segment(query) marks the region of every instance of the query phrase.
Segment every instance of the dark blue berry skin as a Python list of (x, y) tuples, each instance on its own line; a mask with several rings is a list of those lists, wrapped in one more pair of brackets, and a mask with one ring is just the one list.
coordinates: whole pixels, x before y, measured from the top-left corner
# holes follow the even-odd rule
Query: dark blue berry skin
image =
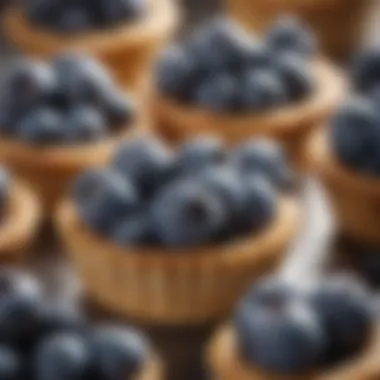
[(57, 74), (59, 85), (63, 94), (75, 105), (79, 102), (85, 104), (97, 107), (103, 106), (103, 100), (104, 94), (114, 87), (113, 80), (107, 70), (100, 65), (97, 61), (90, 59), (87, 55), (76, 53), (65, 53), (55, 59), (53, 66)]
[(126, 22), (138, 19), (144, 15), (146, 7), (146, 2), (139, 0), (113, 0), (109, 1), (103, 1), (102, 6), (103, 15), (106, 25), (116, 25), (123, 22)]
[(45, 144), (58, 144), (64, 142), (64, 134), (63, 123), (60, 114), (53, 109), (45, 107), (46, 108), (39, 108), (23, 117), (16, 126), (17, 135), (19, 139), (30, 144), (44, 145)]
[(315, 87), (315, 78), (307, 63), (301, 58), (294, 54), (284, 54), (276, 59), (275, 68), (282, 79), (287, 92), (287, 98), (292, 101), (297, 101), (311, 94)]
[(372, 48), (363, 52), (357, 56), (353, 63), (352, 69), (352, 73), (353, 81), (355, 89), (361, 92), (366, 93), (370, 93), (377, 88), (380, 84), (380, 49), (376, 48)]
[(45, 100), (53, 93), (57, 85), (57, 79), (54, 72), (49, 65), (43, 63), (30, 60), (21, 60), (13, 66), (8, 75), (3, 88), (3, 94), (8, 100), (8, 106), (13, 106), (17, 111), (19, 115), (24, 115), (37, 105), (41, 104)]
[(149, 352), (148, 345), (144, 338), (135, 330), (114, 326), (105, 326), (95, 330), (92, 338), (90, 342), (92, 371), (99, 379), (106, 380), (123, 380), (132, 378), (139, 370), (146, 360)]
[(36, 347), (33, 363), (33, 373), (36, 379), (43, 380), (81, 380), (85, 378), (89, 367), (89, 361), (90, 355), (89, 348), (83, 337), (76, 334), (64, 333), (60, 333), (49, 336), (45, 339)]
[(179, 101), (187, 101), (193, 98), (194, 91), (199, 81), (198, 65), (194, 56), (187, 53), (187, 51), (181, 47), (175, 45), (164, 52), (156, 66), (155, 73), (158, 90), (163, 94)]
[(144, 197), (148, 197), (164, 184), (168, 178), (172, 175), (174, 168), (174, 159), (172, 154), (160, 141), (153, 138), (145, 138), (131, 140), (126, 142), (121, 145), (115, 154), (112, 161), (112, 167), (134, 183), (137, 187), (139, 191)]
[(57, 20), (56, 28), (63, 32), (68, 33), (78, 33), (87, 30), (91, 28), (91, 19), (86, 10), (79, 6), (72, 6), (62, 11), (60, 16)]
[(104, 111), (107, 122), (107, 126), (112, 130), (114, 130), (120, 127), (127, 127), (135, 120), (136, 114), (135, 104), (133, 102), (127, 95), (121, 92), (111, 91), (103, 96), (103, 106), (102, 110)]
[(90, 226), (100, 233), (109, 233), (126, 214), (135, 212), (139, 206), (139, 197), (132, 183), (117, 172), (105, 169), (92, 169), (81, 175), (74, 183), (72, 192), (81, 218)]
[(227, 70), (239, 70), (248, 64), (257, 67), (263, 67), (269, 63), (269, 56), (263, 45), (252, 39), (234, 24), (223, 18), (219, 18), (200, 29), (191, 37), (187, 44), (187, 47), (191, 54), (197, 57), (205, 71), (212, 74)]
[(252, 139), (237, 147), (234, 154), (234, 159), (237, 166), (243, 175), (247, 176), (260, 174), (266, 177), (279, 189), (286, 189), (290, 187), (294, 178), (293, 173), (288, 164), (285, 153), (280, 145), (273, 141), (265, 139)]
[(239, 84), (237, 80), (234, 76), (227, 74), (221, 74), (219, 75), (211, 76), (206, 80), (201, 83), (195, 94), (195, 102), (198, 106), (212, 111), (217, 113), (224, 112), (229, 113), (238, 110)]
[(380, 173), (380, 155), (378, 152), (378, 147), (380, 143), (380, 129), (378, 125), (380, 118), (377, 114), (375, 108), (368, 99), (362, 98), (354, 98), (341, 107), (332, 120), (331, 125), (330, 135), (332, 150), (339, 160), (350, 167), (363, 173), (374, 174)]
[(226, 211), (223, 206), (223, 202), (216, 197), (202, 182), (195, 179), (189, 179), (187, 180), (180, 180), (176, 183), (170, 184), (159, 192), (153, 200), (151, 213), (152, 225), (156, 235), (161, 243), (169, 247), (189, 247), (211, 242), (216, 235), (224, 228), (227, 222), (227, 218)]
[(0, 210), (3, 211), (7, 201), (11, 184), (11, 180), (9, 174), (5, 168), (0, 167)]
[(240, 90), (242, 95), (240, 95), (242, 104), (241, 108), (246, 112), (258, 112), (267, 110), (274, 107), (283, 105), (287, 100), (287, 95), (286, 90), (280, 76), (274, 71), (268, 69), (255, 70), (255, 69), (247, 71), (243, 76)]
[(200, 137), (193, 139), (186, 142), (181, 146), (176, 159), (177, 161), (178, 170), (182, 173), (188, 174), (191, 173), (195, 173), (210, 167), (218, 167), (227, 163), (228, 156), (225, 148), (219, 139), (212, 137)]
[(7, 343), (24, 349), (35, 339), (39, 324), (43, 303), (43, 296), (39, 287), (35, 280), (17, 272), (3, 271), (0, 275), (0, 339), (2, 343)]
[(67, 142), (80, 143), (91, 141), (95, 141), (106, 135), (107, 129), (106, 122), (100, 112), (93, 108), (85, 106), (78, 106), (68, 111), (64, 117), (62, 122), (65, 136), (64, 137)]
[(112, 240), (118, 244), (122, 246), (141, 245), (151, 244), (153, 238), (152, 230), (148, 218), (141, 215), (135, 216), (128, 216), (118, 224), (114, 230), (111, 235)]
[(0, 347), (0, 378), (3, 380), (22, 380), (22, 364), (21, 359), (18, 354), (9, 347), (2, 345)]
[(286, 285), (279, 282), (278, 287), (269, 290), (265, 287), (262, 295), (260, 287), (251, 294), (249, 299), (241, 303), (235, 315), (235, 326), (239, 347), (244, 358), (251, 364), (271, 373), (286, 374), (298, 374), (313, 368), (317, 363), (325, 347), (325, 336), (318, 319), (307, 302), (293, 294), (292, 290), (286, 291)]
[(269, 33), (266, 40), (270, 50), (275, 53), (295, 53), (303, 57), (309, 57), (316, 53), (316, 41), (309, 31), (305, 29), (303, 25), (300, 24), (296, 18), (290, 17), (283, 17), (276, 23)]
[(366, 289), (359, 283), (348, 277), (336, 277), (338, 278), (324, 279), (320, 286), (310, 295), (310, 303), (315, 311), (326, 333), (328, 344), (324, 359), (328, 361), (332, 359), (341, 359), (361, 349), (367, 340), (371, 333), (374, 320), (374, 311), (371, 303), (372, 301)]
[(52, 26), (57, 20), (57, 15), (61, 10), (61, 8), (59, 0), (27, 0), (22, 2), (26, 13), (31, 22), (43, 26)]
[(264, 177), (259, 175), (250, 177), (243, 181), (242, 190), (243, 193), (242, 198), (244, 202), (242, 211), (237, 223), (238, 230), (243, 233), (250, 232), (260, 232), (270, 225), (275, 216), (277, 208), (277, 192), (271, 183)]

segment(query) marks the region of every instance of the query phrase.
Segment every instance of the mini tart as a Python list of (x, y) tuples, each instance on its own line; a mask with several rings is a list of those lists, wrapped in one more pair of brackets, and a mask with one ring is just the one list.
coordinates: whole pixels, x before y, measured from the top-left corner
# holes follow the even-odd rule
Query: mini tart
[(332, 150), (327, 131), (322, 129), (312, 135), (305, 149), (305, 160), (309, 168), (316, 173), (320, 177), (327, 192), (331, 206), (335, 215), (338, 228), (346, 235), (361, 243), (377, 246), (380, 246), (380, 234), (379, 230), (380, 222), (380, 178), (375, 178), (355, 171), (339, 161)]
[(278, 375), (265, 372), (245, 362), (240, 356), (236, 333), (232, 325), (227, 325), (220, 329), (212, 340), (209, 347), (207, 359), (213, 376), (212, 379), (223, 380), (325, 380), (374, 380), (380, 378), (380, 362), (378, 359), (380, 352), (380, 326), (376, 326), (370, 340), (367, 345), (357, 357), (330, 369), (317, 369), (309, 373), (305, 373), (296, 375)]
[(321, 45), (322, 50), (326, 53), (335, 57), (342, 58), (346, 57), (355, 51), (359, 46), (365, 30), (365, 25), (366, 17), (370, 10), (375, 0), (268, 0), (225, 0), (228, 13), (235, 19), (245, 27), (252, 30), (266, 32), (281, 15), (288, 14), (295, 14), (312, 29)]
[(157, 247), (137, 247), (123, 248), (91, 231), (79, 218), (74, 204), (68, 200), (61, 203), (57, 215), (58, 227), (64, 242), (67, 246), (71, 260), (76, 268), (90, 297), (104, 307), (120, 315), (133, 318), (139, 321), (161, 325), (198, 325), (224, 317), (230, 310), (243, 291), (249, 286), (254, 278), (262, 275), (272, 269), (281, 261), (284, 252), (296, 234), (300, 223), (300, 207), (295, 199), (283, 197), (279, 203), (278, 213), (271, 226), (261, 233), (235, 242), (191, 249), (173, 250)]
[(298, 165), (299, 152), (311, 130), (319, 125), (331, 115), (343, 99), (346, 87), (346, 82), (342, 75), (334, 66), (323, 60), (318, 60), (313, 63), (312, 69), (315, 73), (317, 81), (316, 89), (308, 98), (300, 102), (283, 107), (274, 109), (263, 113), (240, 115), (218, 114), (202, 108), (183, 105), (162, 95), (156, 89), (151, 96), (151, 110), (153, 119), (160, 133), (173, 142), (179, 142), (188, 138), (203, 134), (215, 134), (224, 139), (226, 143), (234, 144), (244, 141), (253, 136), (267, 136), (284, 143), (292, 160)]
[(105, 140), (72, 146), (35, 146), (20, 141), (15, 138), (0, 138), (0, 161), (10, 168), (13, 173), (22, 179), (31, 186), (41, 200), (45, 216), (49, 217), (52, 213), (57, 202), (66, 192), (68, 186), (72, 179), (89, 166), (102, 165), (108, 162), (111, 155), (121, 138), (136, 135), (140, 130), (136, 127), (131, 127), (130, 131), (120, 133), (116, 136), (107, 138)]
[(106, 30), (86, 32), (87, 33), (69, 35), (53, 31), (31, 24), (21, 10), (15, 7), (8, 11), (4, 19), (4, 28), (9, 41), (19, 48), (23, 53), (40, 58), (52, 58), (58, 53), (67, 50), (74, 50), (85, 51), (97, 57), (107, 64), (119, 82), (130, 89), (140, 86), (142, 81), (144, 82), (149, 68), (160, 48), (175, 31), (179, 23), (179, 16), (175, 0), (147, 0), (149, 9), (146, 15), (134, 23)]
[(0, 222), (0, 261), (12, 262), (21, 260), (22, 255), (33, 242), (40, 224), (41, 218), (41, 209), (39, 201), (35, 195), (26, 184), (16, 179), (11, 182), (8, 201), (6, 205), (5, 214)]

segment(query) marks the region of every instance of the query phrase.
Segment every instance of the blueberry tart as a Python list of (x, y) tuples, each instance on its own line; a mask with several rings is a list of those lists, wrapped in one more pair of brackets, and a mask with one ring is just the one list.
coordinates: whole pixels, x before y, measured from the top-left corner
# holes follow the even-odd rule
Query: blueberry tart
[(376, 313), (373, 309), (374, 297), (360, 284), (351, 278), (333, 276), (323, 279), (323, 284), (306, 293), (296, 290), (279, 279), (266, 279), (255, 286), (243, 299), (237, 308), (232, 322), (220, 329), (212, 340), (208, 353), (209, 364), (215, 379), (224, 380), (283, 380), (288, 379), (301, 380), (370, 380), (380, 377), (380, 365), (377, 359), (380, 349), (380, 330)]
[(292, 190), (293, 177), (282, 151), (277, 144), (267, 140), (252, 140), (234, 149), (226, 149), (217, 139), (206, 137), (189, 140), (174, 151), (168, 149), (156, 138), (129, 140), (118, 149), (109, 167), (86, 171), (74, 182), (71, 194), (58, 208), (57, 222), (63, 240), (68, 247), (71, 258), (89, 294), (95, 301), (121, 315), (156, 324), (171, 325), (197, 325), (225, 316), (252, 279), (270, 270), (280, 262), (284, 252), (297, 233), (300, 221), (300, 211), (297, 197)]
[(153, 351), (148, 341), (141, 332), (133, 328), (104, 322), (95, 325), (90, 323), (76, 302), (70, 302), (57, 299), (53, 302), (42, 285), (33, 278), (21, 271), (1, 270), (0, 275), (1, 290), (0, 309), (0, 374), (3, 379), (16, 380), (20, 379), (51, 380), (70, 379), (85, 380), (90, 378), (104, 380), (161, 380), (163, 376), (160, 360)]
[[(178, 141), (204, 133), (219, 134), (227, 143), (234, 144), (253, 136), (269, 136), (285, 144), (291, 154), (296, 157), (300, 146), (309, 132), (330, 115), (339, 103), (344, 93), (345, 82), (338, 70), (325, 60), (318, 57), (312, 43), (287, 44), (275, 50), (269, 34), (265, 40), (247, 34), (227, 19), (218, 18), (206, 26), (200, 28), (187, 39), (168, 48), (157, 62), (151, 100), (151, 112), (158, 129), (167, 138)], [(301, 29), (300, 40), (308, 33)]]
[(349, 97), (336, 113), (328, 124), (326, 130), (318, 132), (311, 136), (306, 147), (305, 155), (309, 165), (321, 178), (328, 195), (337, 220), (337, 227), (346, 235), (361, 243), (377, 246), (380, 245), (380, 235), (378, 229), (380, 222), (380, 115), (379, 111), (380, 99), (380, 49), (371, 50), (361, 53), (355, 60), (352, 71), (352, 91)]
[[(299, 0), (274, 0), (270, 1), (260, 0), (226, 0), (226, 10), (231, 17), (249, 30), (262, 33), (266, 31), (279, 16), (286, 14), (296, 15), (311, 27), (320, 42), (322, 50), (327, 54), (339, 59), (348, 57), (357, 50), (363, 40), (366, 23), (371, 8), (375, 2), (372, 0), (336, 0), (332, 1), (316, 0), (307, 1)], [(292, 36), (296, 36), (298, 32), (295, 28), (295, 34), (291, 33)]]
[(2, 165), (0, 168), (0, 262), (17, 262), (23, 258), (23, 254), (32, 244), (37, 234), (41, 219), (41, 208), (39, 200), (27, 184), (12, 175)]
[(105, 163), (120, 137), (135, 133), (138, 128), (136, 107), (129, 96), (120, 90), (106, 69), (96, 61), (87, 56), (79, 54), (65, 54), (58, 56), (51, 65), (41, 61), (23, 60), (15, 63), (6, 77), (0, 96), (0, 160), (8, 165), (14, 173), (29, 182), (36, 191), (44, 205), (45, 211), (50, 212), (70, 180), (85, 168), (92, 165)]
[(63, 0), (23, 0), (13, 7), (5, 16), (5, 29), (8, 40), (26, 54), (41, 58), (50, 58), (63, 51), (72, 50), (85, 51), (103, 61), (110, 69), (120, 83), (130, 88), (138, 88), (145, 79), (149, 67), (158, 49), (175, 31), (179, 18), (175, 1), (169, 0), (81, 0), (70, 2)]

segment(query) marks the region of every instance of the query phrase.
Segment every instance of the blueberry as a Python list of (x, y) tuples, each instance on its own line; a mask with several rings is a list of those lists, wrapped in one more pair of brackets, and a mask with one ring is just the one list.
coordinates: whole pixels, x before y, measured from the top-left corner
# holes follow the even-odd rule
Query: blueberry
[(73, 104), (84, 103), (93, 106), (103, 106), (103, 100), (104, 94), (114, 88), (114, 84), (113, 80), (108, 72), (100, 63), (86, 55), (78, 53), (64, 53), (55, 59), (53, 63), (59, 82), (60, 90)]
[(325, 336), (317, 317), (307, 302), (286, 289), (286, 285), (278, 282), (278, 288), (271, 288), (269, 292), (266, 286), (263, 290), (263, 295), (260, 287), (251, 295), (249, 301), (241, 303), (235, 315), (235, 326), (239, 344), (242, 354), (249, 363), (271, 373), (288, 374), (297, 374), (312, 369), (317, 363), (325, 347)]
[(221, 235), (224, 242), (230, 237), (235, 235), (237, 228), (245, 214), (245, 195), (243, 187), (243, 183), (238, 173), (235, 172), (231, 166), (227, 166), (219, 167), (208, 167), (204, 169), (197, 176), (204, 184), (207, 188), (215, 194), (214, 196), (222, 202), (223, 206), (226, 211), (228, 220), (225, 230), (221, 231)]
[(258, 67), (262, 67), (268, 64), (270, 60), (269, 55), (264, 46), (257, 41), (252, 39), (234, 24), (224, 18), (218, 18), (213, 21), (204, 27), (199, 29), (190, 39), (186, 44), (188, 51), (198, 59), (206, 72), (213, 75), (217, 72), (223, 71), (238, 70), (248, 65)]
[(354, 61), (352, 69), (352, 76), (354, 85), (356, 90), (367, 93), (370, 93), (380, 85), (380, 49), (376, 48), (371, 49), (367, 50), (358, 55)]
[(33, 144), (53, 144), (62, 143), (64, 140), (64, 131), (62, 127), (62, 119), (59, 113), (54, 110), (47, 107), (40, 107), (28, 114), (20, 120), (16, 127), (18, 137), (25, 142)]
[(91, 363), (93, 367), (93, 371), (100, 379), (107, 380), (122, 380), (127, 379), (135, 375), (143, 365), (147, 359), (149, 352), (149, 348), (148, 344), (142, 335), (135, 330), (128, 328), (124, 328), (116, 326), (103, 326), (96, 329), (90, 342), (91, 352)]
[(8, 104), (16, 108), (18, 113), (23, 115), (34, 107), (47, 99), (52, 94), (56, 87), (57, 83), (57, 79), (54, 72), (49, 65), (40, 62), (29, 60), (21, 60), (11, 68), (3, 87), (3, 96), (6, 96), (8, 100)]
[(121, 221), (112, 232), (112, 239), (117, 243), (123, 246), (138, 245), (142, 244), (142, 245), (151, 243), (152, 239), (152, 233), (150, 224), (148, 218), (142, 215), (138, 215), (136, 216), (127, 216), (127, 218)]
[(286, 189), (292, 184), (293, 178), (293, 174), (287, 162), (286, 156), (284, 151), (279, 144), (273, 141), (265, 139), (252, 139), (237, 147), (234, 154), (234, 158), (237, 166), (239, 168), (243, 175), (248, 176), (258, 174), (265, 176), (277, 187), (281, 189)]
[(378, 125), (380, 118), (376, 113), (375, 109), (369, 100), (364, 98), (353, 98), (341, 107), (341, 108), (333, 118), (331, 124), (330, 136), (332, 148), (339, 160), (351, 167), (365, 173), (380, 173), (380, 156), (378, 153), (378, 147), (380, 143), (380, 129)]
[(258, 175), (249, 177), (244, 181), (242, 187), (244, 206), (241, 213), (240, 218), (238, 221), (237, 229), (242, 232), (259, 232), (265, 229), (274, 219), (277, 209), (277, 193), (272, 184), (264, 177)]
[(286, 89), (288, 99), (295, 101), (299, 100), (311, 94), (315, 87), (315, 79), (312, 71), (307, 63), (296, 55), (287, 54), (280, 57), (276, 60), (276, 69), (281, 77)]
[(191, 173), (198, 172), (207, 167), (217, 167), (226, 163), (227, 161), (227, 153), (222, 143), (219, 139), (212, 137), (199, 137), (188, 141), (181, 146), (177, 157), (177, 161), (179, 169), (182, 173)]
[(58, 16), (62, 8), (62, 2), (59, 0), (24, 0), (23, 5), (26, 13), (30, 21), (39, 25), (52, 27), (54, 23), (58, 21)]
[(109, 233), (128, 213), (134, 213), (139, 206), (139, 197), (132, 183), (118, 173), (107, 169), (92, 169), (81, 175), (74, 183), (72, 192), (81, 218), (90, 226), (101, 233)]
[(241, 108), (245, 111), (264, 111), (274, 107), (282, 106), (287, 100), (287, 95), (285, 87), (279, 75), (274, 70), (264, 69), (258, 70), (252, 69), (254, 70), (248, 70), (243, 76), (241, 86)]
[(237, 80), (231, 75), (220, 73), (210, 77), (206, 80), (202, 82), (195, 94), (195, 101), (198, 106), (212, 111), (213, 112), (232, 112), (238, 110), (238, 103), (239, 85)]
[(359, 273), (365, 280), (365, 281), (369, 283), (371, 287), (378, 288), (380, 285), (380, 255), (378, 249), (365, 249), (357, 253), (359, 254), (356, 262)]
[(102, 2), (103, 17), (108, 25), (115, 25), (121, 22), (125, 22), (132, 21), (141, 17), (145, 14), (146, 5), (145, 1), (139, 0), (110, 0)]
[(69, 142), (78, 143), (98, 140), (106, 134), (106, 123), (101, 114), (94, 108), (86, 106), (77, 106), (77, 107), (70, 109), (64, 117), (62, 122), (65, 136), (65, 139)]
[(289, 52), (298, 54), (303, 57), (309, 57), (315, 53), (316, 49), (316, 41), (313, 35), (307, 30), (304, 27), (295, 17), (283, 17), (276, 23), (269, 33), (266, 40), (270, 49), (276, 53), (287, 53)]
[(0, 348), (0, 378), (3, 380), (21, 380), (22, 366), (21, 359), (17, 353), (7, 346), (1, 345)]
[(66, 333), (58, 333), (50, 336), (42, 341), (36, 348), (33, 364), (33, 372), (36, 379), (43, 380), (82, 380), (88, 371), (89, 363), (90, 350), (83, 337), (79, 335)]
[(202, 182), (195, 179), (185, 179), (170, 184), (158, 193), (158, 195), (153, 199), (151, 214), (153, 227), (155, 234), (163, 244), (172, 247), (183, 247), (194, 246), (210, 242), (225, 226), (227, 222), (227, 218), (226, 211), (223, 206), (223, 202), (214, 195)]
[(371, 298), (365, 287), (351, 278), (350, 277), (337, 277), (325, 278), (310, 296), (310, 302), (322, 324), (328, 339), (328, 349), (326, 352), (326, 360), (330, 360), (333, 358), (341, 358), (353, 353), (362, 348), (368, 338), (371, 331), (374, 320), (374, 314), (371, 302)]
[(199, 81), (199, 75), (196, 57), (189, 54), (182, 48), (176, 45), (175, 45), (163, 53), (156, 66), (155, 73), (157, 86), (160, 92), (179, 101), (187, 101), (193, 98), (194, 91)]
[(90, 29), (91, 25), (91, 20), (89, 16), (87, 11), (79, 6), (74, 6), (66, 8), (62, 11), (59, 18), (57, 23), (56, 28), (66, 33), (75, 33), (84, 31)]
[(11, 180), (8, 172), (5, 168), (1, 167), (0, 168), (0, 210), (4, 212), (5, 206), (6, 206), (9, 193), (11, 184)]
[(105, 114), (107, 121), (109, 129), (116, 129), (120, 127), (125, 127), (133, 122), (136, 116), (135, 106), (132, 100), (125, 94), (121, 92), (114, 91), (110, 91), (107, 95), (106, 93), (103, 100), (103, 110)]
[(158, 139), (145, 137), (127, 141), (121, 145), (114, 156), (112, 166), (115, 169), (131, 180), (137, 187), (142, 195), (147, 197), (156, 191), (159, 187), (163, 185), (172, 174), (174, 166), (174, 159), (172, 154)]
[(5, 271), (0, 274), (0, 340), (14, 345), (26, 347), (34, 340), (40, 320), (41, 313), (44, 302), (43, 296), (39, 287), (35, 280), (16, 272)]

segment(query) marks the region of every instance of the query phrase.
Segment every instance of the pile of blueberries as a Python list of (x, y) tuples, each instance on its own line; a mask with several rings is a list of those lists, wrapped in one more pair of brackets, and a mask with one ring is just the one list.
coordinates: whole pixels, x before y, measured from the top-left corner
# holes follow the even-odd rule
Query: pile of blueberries
[(0, 378), (6, 380), (85, 380), (89, 379), (104, 380), (126, 380), (135, 378), (136, 373), (145, 363), (149, 354), (149, 346), (143, 337), (137, 331), (119, 326), (108, 325), (90, 326), (78, 309), (73, 306), (62, 305), (58, 306), (50, 302), (37, 282), (32, 278), (20, 272), (3, 271), (0, 274)]
[(51, 64), (30, 60), (23, 60), (16, 63), (9, 73), (3, 86), (0, 99), (0, 134), (6, 137), (16, 138), (27, 143), (36, 144), (76, 144), (98, 140), (123, 128), (131, 123), (134, 117), (135, 110), (132, 102), (116, 85), (108, 72), (100, 63), (85, 55), (73, 53), (67, 53), (56, 58)]
[(310, 64), (315, 54), (316, 46), (312, 35), (300, 25), (296, 19), (287, 17), (279, 20), (262, 41), (247, 35), (229, 20), (218, 19), (199, 30), (187, 40), (173, 46), (165, 51), (156, 68), (157, 87), (162, 94), (182, 103), (200, 106), (215, 112), (233, 113), (260, 112), (301, 100), (313, 91), (315, 80)]
[(374, 306), (374, 298), (363, 285), (352, 278), (340, 276), (332, 276), (325, 279), (311, 290), (301, 291), (279, 279), (267, 279), (256, 285), (245, 297), (239, 306), (235, 316), (235, 326), (242, 355), (248, 362), (265, 370), (281, 374), (296, 374), (320, 368), (327, 368), (355, 356), (369, 344), (373, 330), (377, 311)]
[(340, 160), (342, 162), (351, 168), (361, 173), (372, 176), (380, 176), (380, 114), (379, 110), (380, 102), (380, 49), (371, 49), (360, 54), (354, 61), (352, 72), (352, 89), (354, 94), (341, 108), (337, 113), (332, 120), (332, 125), (330, 136), (333, 150)]
[(91, 228), (121, 245), (162, 245), (168, 247), (188, 247), (233, 239), (244, 235), (261, 231), (271, 223), (277, 211), (278, 191), (289, 189), (294, 179), (283, 151), (277, 144), (268, 140), (251, 140), (232, 150), (226, 148), (216, 139), (209, 137), (196, 138), (185, 143), (175, 152), (171, 151), (158, 140), (151, 138), (127, 140), (116, 152), (110, 167), (102, 169), (91, 169), (80, 176), (75, 182), (73, 188), (73, 197), (80, 217)]
[(93, 30), (116, 27), (124, 23), (129, 23), (139, 19), (146, 13), (147, 7), (146, 0), (45, 0), (24, 0), (26, 15), (33, 23), (58, 32), (67, 33), (72, 33), (85, 32)]

